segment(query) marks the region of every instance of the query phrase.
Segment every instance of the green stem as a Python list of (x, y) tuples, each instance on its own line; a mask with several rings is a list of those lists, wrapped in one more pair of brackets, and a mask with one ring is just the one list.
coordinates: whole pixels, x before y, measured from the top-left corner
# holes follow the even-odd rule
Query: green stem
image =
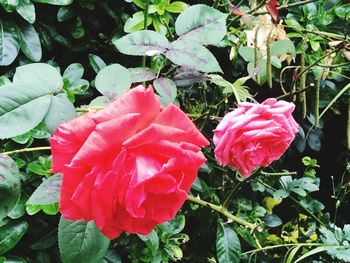
[(278, 100), (288, 97), (290, 97), (305, 91), (312, 87), (310, 84), (309, 86), (308, 86), (303, 89), (293, 91), (293, 90), (290, 92), (286, 94), (284, 94), (276, 98)]
[(258, 226), (255, 224), (253, 224), (242, 219), (228, 212), (224, 207), (216, 205), (213, 204), (195, 197), (191, 195), (188, 195), (187, 200), (189, 201), (205, 207), (207, 207), (221, 214), (227, 218), (235, 222), (248, 228), (252, 230), (255, 230)]
[(213, 7), (213, 8), (217, 8), (220, 2), (220, 0), (214, 0)]
[(245, 180), (241, 181), (238, 181), (238, 182), (235, 186), (231, 191), (226, 199), (223, 204), (223, 207), (226, 208), (227, 208), (232, 199), (236, 193), (240, 188)]
[(5, 152), (1, 153), (0, 154), (10, 155), (12, 154), (26, 152), (42, 151), (46, 151), (51, 150), (51, 147), (49, 146), (42, 146), (44, 147), (39, 147), (27, 148), (21, 149), (10, 151)]
[[(301, 70), (300, 77), (300, 88), (298, 89), (305, 89), (306, 85), (307, 70), (304, 69), (306, 68), (305, 59), (306, 51), (307, 47), (306, 38), (303, 38), (302, 45), (301, 61), (300, 70)], [(299, 96), (299, 101), (301, 102), (302, 110), (302, 118), (305, 119), (307, 114), (307, 113), (306, 92), (301, 92)]]
[[(144, 14), (144, 30), (146, 30), (148, 26), (147, 24), (149, 8), (150, 0), (146, 0)], [(142, 59), (142, 67), (145, 67), (146, 65), (146, 56), (143, 56)]]
[(350, 152), (350, 97), (348, 100), (348, 109), (347, 124), (347, 147)]
[[(332, 244), (314, 243), (301, 243), (293, 244), (295, 243), (291, 243), (287, 244), (284, 244), (268, 246), (252, 250), (248, 251), (242, 253), (242, 255), (246, 255), (263, 251), (268, 250), (279, 248), (288, 247), (300, 246), (309, 247), (321, 246), (330, 247), (338, 247), (341, 245), (336, 244)], [(342, 246), (344, 248), (349, 247), (350, 249), (350, 246)]]
[(293, 175), (297, 175), (297, 172), (288, 172), (290, 171), (286, 172), (270, 173), (262, 171), (260, 172), (262, 175), (271, 176), (284, 176)]
[(321, 77), (318, 79), (317, 79), (315, 87), (315, 97), (314, 110), (315, 122), (315, 126), (318, 127), (319, 123), (319, 109), (320, 93), (320, 89)]

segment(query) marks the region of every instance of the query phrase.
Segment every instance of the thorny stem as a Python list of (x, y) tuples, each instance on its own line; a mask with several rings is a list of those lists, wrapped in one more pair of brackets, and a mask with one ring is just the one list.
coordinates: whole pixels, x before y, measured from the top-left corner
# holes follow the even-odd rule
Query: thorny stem
[[(303, 0), (305, 1), (295, 2), (297, 3), (284, 4), (276, 8), (279, 10), (287, 9), (290, 8), (304, 5), (310, 3), (318, 1), (316, 0)], [(266, 11), (260, 11), (262, 12), (257, 12), (253, 14), (255, 15), (261, 15), (268, 14), (268, 12)]]
[(10, 151), (5, 152), (1, 153), (0, 154), (9, 155), (17, 153), (27, 152), (42, 151), (47, 151), (51, 150), (51, 147), (49, 146), (44, 146), (42, 147), (38, 147), (26, 148)]
[(253, 231), (254, 230), (258, 227), (256, 224), (253, 224), (242, 219), (228, 212), (224, 207), (213, 204), (195, 197), (191, 195), (188, 195), (187, 200), (189, 201), (205, 207), (207, 207), (221, 214), (227, 218), (233, 221), (250, 229)]
[(305, 91), (312, 87), (310, 84), (309, 86), (308, 86), (303, 89), (298, 90), (290, 92), (286, 94), (284, 94), (276, 98), (277, 100), (292, 96), (293, 96), (300, 93)]

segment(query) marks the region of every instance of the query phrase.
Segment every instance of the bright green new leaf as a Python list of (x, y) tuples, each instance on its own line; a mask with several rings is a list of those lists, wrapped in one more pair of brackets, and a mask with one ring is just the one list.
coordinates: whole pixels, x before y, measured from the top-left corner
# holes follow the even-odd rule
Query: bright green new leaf
[(198, 5), (194, 5), (188, 8), (183, 12), (179, 16), (176, 21), (175, 26), (176, 33), (180, 36), (180, 39), (190, 41), (196, 42), (204, 45), (217, 44), (225, 36), (226, 32), (226, 22), (227, 14), (222, 13), (214, 8), (204, 5), (200, 4)]
[(71, 221), (61, 217), (59, 225), (58, 235), (59, 239), (59, 246), (61, 257), (63, 263), (75, 263), (79, 262), (90, 263), (96, 263), (101, 261), (105, 255), (109, 246), (110, 240), (103, 235), (96, 226), (92, 220), (88, 223), (81, 221)]
[(124, 67), (118, 64), (113, 64), (103, 68), (96, 76), (95, 83), (96, 89), (111, 100), (121, 95), (127, 91), (130, 87), (132, 83), (131, 78), (130, 72)]
[(187, 7), (188, 9), (188, 5), (184, 2), (180, 1), (177, 1), (170, 3), (165, 6), (165, 10), (171, 13), (179, 13), (183, 12)]
[[(124, 27), (124, 31), (128, 33), (139, 31), (143, 29), (144, 29), (144, 12), (142, 11), (132, 14), (134, 15), (128, 19), (125, 23)], [(147, 19), (147, 26), (149, 26), (152, 22), (152, 18), (148, 16)]]
[(171, 43), (169, 50), (165, 54), (166, 57), (174, 63), (181, 66), (203, 72), (222, 72), (222, 71), (216, 59), (212, 53), (208, 49), (201, 45), (191, 42), (178, 40)]

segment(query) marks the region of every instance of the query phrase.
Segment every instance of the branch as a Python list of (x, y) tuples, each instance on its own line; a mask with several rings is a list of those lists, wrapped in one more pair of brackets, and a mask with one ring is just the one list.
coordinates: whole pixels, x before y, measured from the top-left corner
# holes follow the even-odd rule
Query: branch
[(195, 197), (191, 195), (188, 195), (187, 200), (202, 206), (207, 207), (221, 214), (227, 218), (239, 224), (251, 229), (252, 230), (254, 230), (258, 228), (258, 232), (259, 231), (263, 230), (259, 228), (258, 225), (248, 222), (228, 212), (224, 207), (216, 205), (213, 204), (200, 199)]
[(12, 154), (26, 152), (43, 151), (47, 151), (51, 150), (51, 147), (49, 146), (42, 146), (44, 147), (39, 147), (27, 148), (21, 149), (10, 151), (5, 152), (1, 153), (0, 154), (10, 155)]

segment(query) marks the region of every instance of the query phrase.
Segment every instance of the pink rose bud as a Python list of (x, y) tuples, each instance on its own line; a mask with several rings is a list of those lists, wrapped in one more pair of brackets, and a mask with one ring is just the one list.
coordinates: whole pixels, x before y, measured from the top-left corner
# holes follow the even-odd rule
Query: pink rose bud
[(295, 121), (292, 115), (295, 105), (285, 101), (278, 101), (273, 98), (265, 100), (262, 104), (244, 102), (239, 104), (236, 109), (225, 116), (214, 131), (215, 156), (218, 162), (222, 165), (228, 165), (238, 170), (243, 176), (248, 177), (256, 167), (260, 166), (265, 167), (269, 166), (273, 161), (279, 159), (290, 145), (298, 131), (299, 126)]

